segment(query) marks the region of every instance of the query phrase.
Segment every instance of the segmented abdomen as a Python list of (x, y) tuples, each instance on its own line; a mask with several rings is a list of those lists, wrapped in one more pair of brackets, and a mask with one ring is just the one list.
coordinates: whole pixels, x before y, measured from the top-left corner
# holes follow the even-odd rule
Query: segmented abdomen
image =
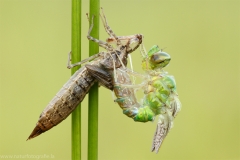
[(95, 79), (89, 75), (85, 66), (82, 67), (82, 68), (75, 72), (75, 74), (70, 77), (70, 78), (63, 86), (60, 90), (43, 111), (40, 116), (35, 128), (34, 129), (28, 139), (29, 139), (33, 138), (50, 129), (58, 124), (70, 115), (77, 106), (84, 98), (93, 84), (95, 83)]
[[(179, 111), (179, 102), (177, 97), (176, 86), (175, 82), (174, 77), (169, 75), (161, 76), (154, 76), (148, 81), (151, 83), (146, 83), (145, 91), (144, 96), (142, 100), (138, 102), (135, 96), (134, 89), (121, 86), (120, 84), (132, 84), (130, 78), (127, 73), (117, 70), (117, 83), (114, 87), (114, 91), (117, 98), (116, 101), (123, 110), (123, 113), (132, 118), (136, 121), (143, 122), (153, 121), (155, 116), (165, 112), (169, 109), (173, 113), (173, 117)], [(178, 106), (173, 106), (177, 104)]]
[(162, 113), (163, 112), (162, 109), (164, 107), (171, 108), (171, 104), (173, 100), (174, 101), (173, 97), (176, 95), (177, 96), (176, 88), (176, 84), (173, 76), (167, 75), (163, 75), (165, 76), (158, 75), (160, 76), (152, 76), (150, 82), (150, 83), (147, 88), (143, 101), (143, 105), (146, 106), (147, 106), (157, 115)]
[(116, 80), (118, 84), (114, 83), (114, 91), (117, 98), (115, 101), (116, 102), (117, 102), (119, 106), (123, 109), (123, 113), (129, 117), (133, 118), (135, 122), (136, 121), (145, 122), (153, 120), (155, 115), (149, 108), (149, 107), (142, 106), (137, 100), (136, 96), (135, 95), (134, 89), (125, 87), (123, 87), (120, 85), (119, 84), (127, 84), (132, 85), (131, 79), (130, 78), (127, 73), (118, 69), (116, 71), (117, 78)]
[[(117, 102), (119, 106), (123, 109), (123, 113), (127, 115), (129, 117), (134, 118), (138, 112), (138, 108), (140, 107), (135, 96), (134, 90), (130, 88), (128, 88), (122, 87), (115, 83), (114, 86), (114, 90), (115, 96), (118, 98), (114, 101)], [(116, 73), (117, 77), (116, 78), (117, 83), (122, 84), (132, 84), (130, 77), (124, 72), (118, 69), (117, 68)]]

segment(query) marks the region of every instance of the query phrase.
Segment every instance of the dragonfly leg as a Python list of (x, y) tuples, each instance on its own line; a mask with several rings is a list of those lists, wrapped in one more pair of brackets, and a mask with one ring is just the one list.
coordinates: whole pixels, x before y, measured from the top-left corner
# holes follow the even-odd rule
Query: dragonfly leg
[(131, 75), (145, 79), (147, 78), (147, 76), (133, 71), (127, 68), (123, 69), (125, 70), (119, 69), (121, 72), (126, 72)]
[(142, 54), (142, 58), (143, 57), (147, 56), (147, 53), (145, 48), (143, 44), (144, 43), (140, 44), (140, 53)]
[(104, 27), (106, 31), (110, 37), (115, 37), (113, 38), (117, 41), (117, 45), (121, 45), (121, 43), (117, 36), (116, 35), (110, 27), (107, 22), (106, 16), (105, 15), (103, 11), (103, 8), (101, 7), (102, 12), (102, 16), (100, 13), (100, 17), (103, 23)]
[(121, 69), (117, 69), (120, 70), (122, 72), (126, 72), (130, 75), (134, 76), (135, 77), (139, 77), (143, 79), (144, 79), (142, 83), (138, 84), (122, 84), (117, 82), (116, 85), (127, 88), (132, 88), (139, 89), (145, 87), (148, 83), (147, 76), (141, 74), (133, 71), (127, 68), (123, 70)]
[(71, 60), (71, 51), (68, 56), (67, 68), (70, 69), (77, 66), (81, 65), (98, 57), (102, 55), (101, 54), (104, 52), (101, 52), (92, 56), (91, 56), (88, 58), (76, 63), (72, 64), (70, 64)]
[(92, 22), (88, 32), (88, 33), (87, 37), (89, 41), (90, 40), (99, 44), (99, 46), (100, 46), (104, 48), (109, 51), (112, 51), (113, 49), (111, 45), (110, 45), (106, 42), (96, 39), (91, 36), (90, 35), (91, 32), (93, 28), (93, 22), (94, 16), (92, 16)]
[(90, 22), (89, 15), (87, 12), (86, 14), (88, 21), (89, 22)]
[(116, 83), (117, 86), (119, 86), (127, 88), (132, 88), (139, 89), (145, 86), (146, 86), (147, 83), (145, 82), (143, 82), (139, 84), (126, 84)]

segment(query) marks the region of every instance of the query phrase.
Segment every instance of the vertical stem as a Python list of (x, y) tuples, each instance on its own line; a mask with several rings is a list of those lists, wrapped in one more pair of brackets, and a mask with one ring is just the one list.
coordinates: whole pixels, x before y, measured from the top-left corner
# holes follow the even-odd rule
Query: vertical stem
[[(89, 100), (88, 119), (88, 160), (97, 160), (98, 158), (98, 83), (94, 84), (89, 92)], [(99, 1), (101, 0), (90, 0), (90, 17), (89, 15), (90, 21), (90, 25), (91, 23), (91, 19), (94, 14), (94, 25), (91, 34), (91, 36), (97, 39), (99, 39), (99, 7), (100, 9)], [(99, 47), (97, 43), (90, 41), (89, 44), (89, 56), (93, 55), (99, 52)]]
[[(72, 0), (72, 60), (71, 58), (73, 64), (74, 63), (81, 61), (81, 0)], [(80, 160), (81, 158), (81, 104), (79, 104), (72, 114), (72, 160)], [(72, 67), (71, 73), (74, 74), (77, 69), (78, 71), (79, 67), (74, 67), (73, 69)]]

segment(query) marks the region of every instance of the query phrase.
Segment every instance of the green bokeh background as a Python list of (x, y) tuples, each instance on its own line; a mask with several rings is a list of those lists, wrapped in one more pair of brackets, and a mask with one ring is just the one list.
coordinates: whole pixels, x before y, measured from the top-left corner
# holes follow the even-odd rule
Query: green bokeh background
[[(182, 103), (182, 109), (174, 123), (174, 127), (165, 140), (158, 154), (150, 152), (153, 134), (157, 123), (137, 123), (123, 115), (121, 110), (113, 101), (110, 91), (104, 88), (100, 88), (99, 113), (99, 160), (150, 160), (169, 159), (173, 160), (212, 159), (240, 159), (240, 113), (239, 109), (240, 105), (240, 63), (240, 0), (234, 0), (223, 1), (219, 0), (137, 0), (101, 0), (100, 6), (104, 7), (109, 24), (117, 35), (127, 35), (139, 33), (143, 34), (145, 46), (148, 50), (152, 45), (157, 44), (172, 56), (171, 64), (165, 69), (176, 78), (179, 96)], [(59, 125), (51, 130), (32, 140), (26, 141), (36, 123), (41, 112), (70, 76), (70, 70), (66, 69), (67, 55), (71, 47), (71, 0), (0, 0), (0, 155), (54, 155), (55, 159), (70, 159), (71, 155), (71, 118), (68, 118)], [(88, 41), (86, 37), (88, 29), (88, 22), (85, 16), (89, 8), (88, 1), (82, 0), (82, 58), (88, 58)], [(87, 159), (87, 97), (82, 104), (82, 160)], [(140, 63), (141, 59), (139, 51), (135, 51), (133, 55), (135, 71), (141, 71)], [(107, 36), (101, 23), (100, 32), (100, 39), (105, 40)]]

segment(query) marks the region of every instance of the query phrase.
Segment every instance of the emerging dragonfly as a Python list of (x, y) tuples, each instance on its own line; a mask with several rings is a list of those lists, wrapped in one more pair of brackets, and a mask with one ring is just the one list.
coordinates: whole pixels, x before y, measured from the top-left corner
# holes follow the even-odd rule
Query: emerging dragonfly
[[(178, 98), (178, 95), (176, 89), (176, 83), (174, 78), (162, 69), (167, 66), (171, 60), (170, 55), (166, 53), (159, 49), (156, 45), (151, 48), (147, 54), (146, 53), (145, 49), (141, 44), (141, 51), (143, 55), (142, 68), (146, 71), (146, 75), (134, 72), (128, 69), (116, 68), (116, 74), (114, 74), (114, 88), (115, 96), (118, 98), (115, 100), (123, 110), (123, 113), (132, 118), (136, 121), (141, 122), (154, 121), (155, 116), (159, 115), (159, 119), (156, 131), (153, 140), (152, 147), (152, 151), (155, 151), (157, 153), (164, 139), (173, 125), (173, 120), (181, 108), (181, 104)], [(140, 84), (132, 84), (129, 75), (143, 78), (143, 82)], [(137, 100), (135, 94), (138, 89), (143, 89), (144, 93), (144, 97), (139, 103)]]
[[(102, 85), (109, 89), (113, 90), (113, 85), (111, 75), (104, 71), (107, 69), (111, 70), (115, 69), (127, 64), (127, 58), (128, 54), (132, 52), (139, 47), (142, 42), (143, 35), (139, 34), (128, 36), (116, 36), (108, 25), (105, 15), (102, 10), (102, 16), (100, 15), (104, 25), (106, 31), (110, 37), (108, 38), (106, 42), (96, 39), (90, 36), (91, 31), (93, 27), (93, 16), (92, 19), (92, 23), (87, 36), (88, 39), (97, 43), (102, 47), (106, 49), (106, 52), (101, 52), (87, 59), (75, 64), (70, 64), (71, 58), (71, 54), (69, 54), (68, 69), (82, 64), (86, 62), (91, 61), (87, 65), (83, 66), (77, 71), (75, 73), (64, 85), (43, 111), (40, 116), (38, 121), (34, 129), (28, 138), (31, 139), (37, 136), (50, 129), (58, 124), (70, 115), (80, 102), (84, 99), (85, 95), (89, 92), (89, 90), (94, 83), (99, 80)], [(107, 75), (111, 78), (104, 79), (102, 75)], [(116, 48), (113, 48), (112, 44), (116, 45)]]

